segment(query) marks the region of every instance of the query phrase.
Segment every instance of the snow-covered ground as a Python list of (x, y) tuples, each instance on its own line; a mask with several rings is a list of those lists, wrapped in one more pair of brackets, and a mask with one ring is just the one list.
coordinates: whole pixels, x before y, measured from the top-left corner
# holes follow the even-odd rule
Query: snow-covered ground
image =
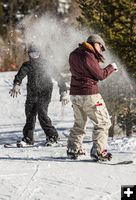
[[(69, 130), (73, 124), (73, 112), (70, 104), (63, 109), (59, 101), (58, 89), (56, 83), (54, 83), (54, 89), (51, 103), (49, 109), (49, 115), (51, 118), (60, 135), (60, 145), (55, 147), (41, 147), (41, 146), (25, 148), (4, 148), (2, 144), (9, 142), (14, 143), (17, 139), (22, 137), (22, 129), (25, 122), (24, 105), (26, 93), (25, 87), (26, 79), (22, 85), (21, 95), (17, 98), (11, 98), (8, 93), (12, 85), (13, 78), (16, 73), (10, 72), (6, 73), (0, 73), (0, 200), (84, 200), (121, 200), (121, 185), (132, 185), (136, 184), (136, 139), (135, 137), (128, 139), (126, 138), (113, 141), (109, 141), (109, 148), (113, 154), (113, 162), (128, 160), (133, 160), (134, 162), (128, 165), (110, 165), (94, 163), (90, 162), (89, 153), (92, 144), (91, 139), (91, 130), (92, 125), (88, 121), (87, 130), (87, 135), (85, 136), (84, 145), (88, 153), (88, 157), (83, 160), (72, 161), (64, 159), (66, 155), (66, 143)], [(45, 136), (37, 120), (35, 135), (35, 139), (37, 143), (45, 140)]]

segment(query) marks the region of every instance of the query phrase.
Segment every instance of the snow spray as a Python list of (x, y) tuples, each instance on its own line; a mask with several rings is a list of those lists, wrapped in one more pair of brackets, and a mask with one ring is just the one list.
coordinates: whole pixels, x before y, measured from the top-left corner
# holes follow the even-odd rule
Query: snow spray
[[(78, 47), (78, 44), (86, 40), (89, 36), (88, 31), (83, 30), (82, 32), (71, 26), (66, 24), (60, 20), (48, 14), (46, 14), (36, 19), (32, 20), (32, 17), (27, 17), (20, 23), (24, 28), (24, 40), (27, 47), (32, 43), (40, 49), (42, 55), (46, 60), (50, 70), (51, 70), (52, 75), (54, 71), (54, 67), (58, 69), (61, 72), (64, 68), (69, 70), (68, 58), (71, 51)], [(124, 67), (116, 56), (112, 53), (107, 50), (105, 55), (106, 61), (105, 59), (104, 67), (110, 63), (115, 62), (119, 69), (117, 73), (113, 73), (105, 80), (107, 81), (102, 81), (101, 85), (104, 91), (104, 95), (109, 96), (114, 96), (122, 95), (127, 96), (133, 93), (133, 86), (132, 82), (124, 68)]]
[(60, 72), (61, 71), (65, 68), (69, 68), (68, 64), (68, 60), (69, 54), (70, 53), (72, 49), (76, 48), (79, 41), (83, 41), (86, 39), (84, 34), (79, 33), (79, 31), (71, 27), (69, 27), (65, 24), (49, 15), (44, 15), (36, 20), (30, 25), (30, 19), (25, 19), (22, 23), (24, 27), (25, 31), (24, 32), (24, 38), (26, 46), (28, 46), (32, 43), (40, 49), (43, 58), (45, 58), (48, 63), (49, 68), (53, 70), (55, 66)]
[(107, 50), (106, 52), (105, 59), (104, 67), (109, 64), (114, 62), (117, 64), (118, 70), (118, 71), (113, 73), (105, 80), (101, 82), (101, 86), (102, 90), (101, 91), (106, 98), (107, 96), (107, 99), (111, 98), (115, 100), (115, 101), (121, 99), (129, 99), (135, 97), (135, 84), (133, 80), (131, 78), (127, 72), (125, 66), (126, 68), (125, 64), (122, 64), (119, 58), (111, 51)]

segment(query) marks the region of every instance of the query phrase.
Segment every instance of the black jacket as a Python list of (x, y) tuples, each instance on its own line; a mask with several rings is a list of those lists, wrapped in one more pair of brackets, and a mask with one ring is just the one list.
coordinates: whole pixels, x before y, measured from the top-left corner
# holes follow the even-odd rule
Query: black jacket
[[(56, 78), (55, 79), (58, 83), (60, 95), (61, 93), (62, 92), (67, 91), (66, 85), (63, 79), (59, 73), (54, 69), (55, 70), (51, 70), (47, 65), (44, 59), (35, 59), (35, 60), (31, 60), (23, 63), (21, 67), (16, 75), (14, 80), (14, 84), (21, 84), (24, 77), (27, 76), (28, 81), (27, 82), (27, 95), (35, 96), (40, 95), (45, 95), (50, 92), (52, 92), (53, 85), (52, 80), (52, 78)], [(52, 75), (55, 74), (55, 76)]]

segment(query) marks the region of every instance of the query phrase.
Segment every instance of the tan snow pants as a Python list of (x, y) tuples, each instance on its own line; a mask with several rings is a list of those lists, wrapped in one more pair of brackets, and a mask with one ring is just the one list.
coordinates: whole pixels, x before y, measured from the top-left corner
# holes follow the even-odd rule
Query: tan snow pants
[(103, 150), (107, 148), (108, 131), (111, 125), (111, 123), (109, 115), (103, 99), (101, 95), (100, 94), (97, 94), (93, 95), (79, 95), (71, 96), (72, 105), (74, 113), (74, 116), (75, 120), (73, 128), (70, 130), (70, 134), (68, 140), (68, 148), (70, 148), (74, 150), (77, 150), (81, 148), (85, 132), (85, 128), (87, 120), (87, 116), (93, 122), (94, 126), (94, 128), (92, 136), (93, 144), (98, 147), (97, 148), (98, 152), (102, 152)]

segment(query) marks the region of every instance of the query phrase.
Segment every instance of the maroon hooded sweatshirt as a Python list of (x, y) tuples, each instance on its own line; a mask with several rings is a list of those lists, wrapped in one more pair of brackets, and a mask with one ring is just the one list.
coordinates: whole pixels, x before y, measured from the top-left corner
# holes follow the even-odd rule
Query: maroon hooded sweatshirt
[(114, 70), (113, 66), (111, 64), (106, 67), (103, 70), (100, 66), (98, 57), (95, 52), (87, 48), (83, 45), (80, 45), (79, 48), (75, 49), (74, 51), (70, 53), (69, 60), (71, 75), (72, 73), (70, 88), (70, 95), (91, 95), (99, 93), (98, 82), (99, 80), (103, 80), (109, 76)]

